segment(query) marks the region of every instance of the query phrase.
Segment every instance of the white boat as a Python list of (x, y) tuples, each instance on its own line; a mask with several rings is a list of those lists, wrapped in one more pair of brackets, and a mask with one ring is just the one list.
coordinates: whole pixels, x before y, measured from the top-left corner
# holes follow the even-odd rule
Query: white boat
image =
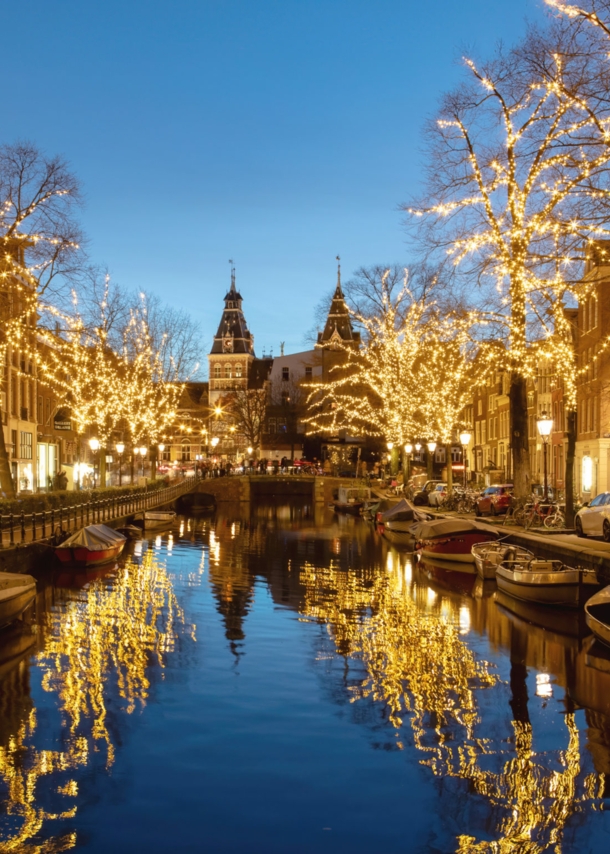
[(442, 519), (419, 523), (413, 526), (413, 532), (415, 539), (415, 549), (425, 558), (431, 558), (468, 563), (474, 563), (474, 559), (471, 549), (474, 544), (497, 540), (498, 534), (493, 528), (467, 520), (450, 518)]
[(489, 542), (475, 543), (471, 549), (478, 575), (484, 579), (495, 579), (497, 567), (502, 563), (508, 564), (516, 560), (522, 563), (535, 559), (533, 552), (519, 546), (511, 545), (501, 541)]
[(597, 585), (596, 573), (592, 570), (585, 570), (568, 567), (556, 560), (534, 560), (527, 561), (515, 561), (499, 565), (496, 571), (496, 579), (498, 588), (516, 598), (541, 604), (565, 607), (579, 607), (594, 590)]
[(605, 645), (610, 646), (610, 586), (608, 586), (591, 597), (585, 604), (585, 613), (586, 623), (596, 638), (603, 642)]
[(32, 576), (19, 573), (0, 572), (0, 629), (17, 620), (34, 600), (36, 595), (36, 581)]
[(172, 525), (176, 517), (176, 511), (144, 511), (144, 529), (167, 527)]

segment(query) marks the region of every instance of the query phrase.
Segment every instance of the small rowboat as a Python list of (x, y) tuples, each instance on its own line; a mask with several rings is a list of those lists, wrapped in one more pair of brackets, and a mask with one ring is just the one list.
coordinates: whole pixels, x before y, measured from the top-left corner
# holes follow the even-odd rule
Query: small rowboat
[(0, 629), (17, 620), (34, 600), (36, 595), (36, 581), (32, 576), (19, 573), (0, 572)]
[(54, 549), (55, 554), (63, 565), (75, 568), (83, 568), (94, 567), (114, 561), (122, 552), (127, 538), (110, 527), (100, 524), (89, 526), (75, 533)]
[(473, 545), (471, 549), (478, 575), (484, 579), (495, 579), (497, 567), (502, 563), (518, 560), (519, 562), (534, 560), (534, 553), (520, 546), (508, 545), (503, 541), (498, 542), (484, 542)]
[(591, 597), (585, 604), (585, 613), (586, 623), (596, 638), (603, 642), (605, 645), (610, 646), (610, 586), (608, 586)]
[(365, 503), (371, 501), (371, 494), (369, 488), (345, 487), (343, 486), (338, 488), (338, 498), (333, 502), (336, 513), (346, 513), (354, 515), (359, 515)]
[(540, 604), (577, 608), (588, 598), (598, 584), (594, 570), (573, 569), (555, 560), (535, 560), (504, 562), (497, 568), (496, 577), (498, 588), (516, 598)]
[(146, 511), (144, 514), (144, 528), (147, 529), (168, 527), (172, 525), (176, 517), (175, 511)]
[(413, 526), (413, 532), (415, 539), (415, 550), (425, 557), (470, 563), (475, 563), (471, 548), (477, 543), (496, 541), (499, 536), (495, 530), (484, 525), (466, 520), (454, 519), (439, 519), (441, 520), (423, 522)]
[(415, 541), (412, 529), (416, 523), (431, 520), (436, 517), (419, 509), (403, 498), (402, 500), (384, 512), (378, 515), (378, 522), (385, 537), (395, 546), (404, 546), (413, 551)]

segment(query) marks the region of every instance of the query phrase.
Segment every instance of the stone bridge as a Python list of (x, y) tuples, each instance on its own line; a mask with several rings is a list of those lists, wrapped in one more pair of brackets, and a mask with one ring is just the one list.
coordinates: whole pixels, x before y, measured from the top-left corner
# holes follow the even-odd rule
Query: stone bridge
[(241, 475), (204, 479), (197, 483), (196, 492), (214, 495), (217, 502), (240, 501), (245, 502), (262, 498), (280, 498), (301, 497), (308, 498), (315, 503), (325, 504), (332, 501), (334, 491), (341, 485), (354, 485), (355, 481), (323, 476), (293, 475), (264, 475)]

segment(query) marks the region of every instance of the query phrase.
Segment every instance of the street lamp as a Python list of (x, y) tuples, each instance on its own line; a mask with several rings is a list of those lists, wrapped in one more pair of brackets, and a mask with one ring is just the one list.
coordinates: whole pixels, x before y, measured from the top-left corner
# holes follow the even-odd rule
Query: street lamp
[(540, 417), (537, 421), (537, 428), (543, 443), (544, 486), (544, 501), (548, 502), (548, 483), (547, 460), (547, 447), (550, 435), (553, 428), (553, 420), (543, 411)]
[(158, 467), (159, 457), (159, 455), (162, 455), (165, 449), (165, 444), (162, 442), (157, 444), (158, 452), (157, 459), (155, 462), (155, 472)]
[(413, 450), (413, 446), (409, 443), (404, 444), (404, 451), (406, 456), (404, 468), (406, 470), (402, 473), (404, 474), (404, 479), (403, 477), (405, 488), (410, 477), (410, 456)]
[(141, 458), (142, 476), (144, 476), (144, 458), (147, 452), (147, 448), (143, 446), (139, 447), (141, 448), (136, 448), (135, 451), (140, 454)]
[(122, 456), (124, 452), (125, 447), (124, 443), (116, 443), (116, 449), (119, 459), (119, 486), (123, 485), (122, 484)]
[(467, 448), (471, 440), (471, 433), (466, 430), (464, 430), (459, 436), (463, 451), (464, 480), (464, 489), (467, 485)]
[(94, 454), (94, 488), (98, 487), (97, 486), (97, 464), (96, 457), (97, 453), (100, 447), (100, 441), (96, 438), (91, 438), (89, 441), (89, 445), (91, 450)]

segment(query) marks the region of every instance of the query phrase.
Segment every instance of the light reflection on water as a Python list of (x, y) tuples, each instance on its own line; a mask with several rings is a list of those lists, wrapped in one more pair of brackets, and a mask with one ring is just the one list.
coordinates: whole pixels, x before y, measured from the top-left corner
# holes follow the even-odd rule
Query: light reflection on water
[[(493, 854), (586, 851), (589, 839), (607, 839), (610, 828), (604, 809), (610, 790), (610, 656), (592, 644), (577, 616), (536, 609), (495, 594), (495, 584), (483, 584), (470, 572), (448, 570), (443, 564), (416, 564), (407, 553), (395, 551), (364, 522), (298, 506), (259, 505), (222, 510), (214, 519), (179, 519), (173, 530), (132, 546), (132, 554), (117, 568), (94, 575), (60, 573), (38, 596), (36, 623), (0, 635), (0, 851), (52, 853), (102, 844), (107, 804), (83, 797), (82, 790), (138, 761), (128, 746), (133, 728), (146, 725), (147, 703), (190, 703), (180, 680), (165, 680), (165, 674), (191, 672), (200, 684), (214, 684), (214, 672), (233, 673), (232, 692), (249, 685), (234, 701), (239, 728), (258, 732), (261, 762), (277, 735), (264, 729), (265, 685), (275, 660), (248, 654), (273, 623), (274, 636), (302, 664), (283, 677), (296, 697), (281, 710), (282, 720), (301, 739), (299, 692), (316, 690), (309, 671), (322, 687), (315, 711), (321, 728), (335, 726), (337, 707), (352, 709), (340, 725), (370, 734), (362, 753), (376, 749), (404, 755), (404, 783), (413, 786), (413, 761), (425, 770), (427, 784), (436, 787), (435, 814), (422, 815), (406, 846), (400, 815), (388, 807), (379, 849)], [(275, 838), (273, 821), (261, 828), (259, 841), (222, 827), (223, 851), (338, 851), (331, 838), (306, 836), (302, 811), (291, 816), (286, 805), (289, 843)], [(236, 773), (202, 751), (199, 771), (230, 797)], [(301, 772), (304, 789), (314, 791), (323, 747), (311, 736)], [(202, 726), (200, 710), (185, 712), (184, 731), (168, 726), (157, 734), (177, 744)], [(355, 832), (349, 850), (371, 851), (371, 841)], [(170, 851), (177, 839), (160, 837), (145, 850)], [(214, 849), (214, 811), (202, 814)], [(285, 793), (272, 786), (264, 794), (280, 803)], [(171, 768), (158, 768), (158, 785), (162, 790)], [(190, 817), (194, 829), (203, 820), (199, 811)], [(197, 627), (190, 613), (208, 615)], [(227, 721), (228, 738), (234, 738), (235, 721)], [(179, 654), (186, 648), (199, 651), (202, 657)], [(307, 659), (298, 659), (307, 638)], [(78, 830), (86, 816), (89, 834)], [(221, 629), (219, 645), (209, 633)], [(266, 786), (259, 773), (252, 785)], [(248, 769), (236, 769), (247, 781)], [(418, 801), (417, 788), (407, 796)]]

